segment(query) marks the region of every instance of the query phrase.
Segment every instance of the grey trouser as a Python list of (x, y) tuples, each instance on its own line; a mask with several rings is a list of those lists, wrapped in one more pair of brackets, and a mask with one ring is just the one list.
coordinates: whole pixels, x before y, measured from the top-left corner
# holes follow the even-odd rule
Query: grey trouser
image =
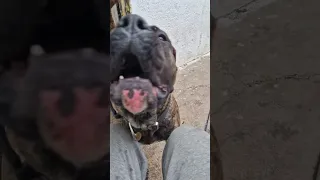
[[(210, 135), (205, 131), (188, 126), (182, 125), (173, 131), (167, 142), (163, 153), (162, 162), (162, 169), (164, 180), (210, 180)], [(123, 126), (117, 125), (111, 125), (110, 158), (110, 180), (145, 180), (147, 175), (148, 166), (148, 162), (139, 143), (133, 141), (131, 134)]]

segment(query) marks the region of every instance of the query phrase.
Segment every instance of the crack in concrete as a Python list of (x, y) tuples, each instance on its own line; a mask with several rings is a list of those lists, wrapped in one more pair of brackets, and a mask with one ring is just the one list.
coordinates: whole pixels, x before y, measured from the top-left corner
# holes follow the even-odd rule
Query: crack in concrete
[(247, 12), (245, 9), (244, 11), (245, 7), (246, 7), (252, 4), (257, 2), (259, 0), (253, 0), (249, 2), (246, 3), (246, 4), (239, 6), (241, 7), (236, 8), (229, 12), (223, 15), (217, 17), (217, 19), (224, 18), (225, 18), (235, 13), (239, 14), (242, 13)]
[[(256, 80), (247, 83), (240, 80), (232, 73), (227, 72), (229, 73), (224, 73), (225, 75), (229, 75), (236, 81), (241, 83), (241, 84), (245, 86), (239, 91), (234, 92), (232, 96), (229, 99), (222, 103), (219, 107), (214, 110), (213, 109), (212, 115), (217, 114), (221, 112), (223, 108), (233, 101), (234, 101), (235, 98), (239, 98), (239, 96), (243, 93), (249, 88), (253, 87), (257, 85), (261, 85), (266, 83), (275, 82), (275, 83), (284, 80), (291, 80), (300, 81), (311, 80), (319, 76), (320, 79), (320, 75), (319, 73), (315, 73), (295, 74), (291, 74), (279, 76), (280, 77), (262, 79), (260, 80)], [(228, 88), (231, 89), (233, 88)]]
[(318, 75), (320, 78), (320, 74), (318, 73), (307, 73), (303, 74), (293, 74), (283, 75), (278, 77), (272, 78), (267, 78), (259, 80), (256, 80), (248, 83), (244, 83), (246, 87), (253, 87), (255, 85), (261, 85), (265, 83), (276, 82), (278, 82), (284, 80), (294, 80), (296, 81), (311, 80), (317, 77)]
[(218, 17), (217, 19), (220, 20), (217, 22), (221, 25), (218, 26), (222, 27), (220, 26), (226, 27), (239, 21), (248, 16), (248, 14), (249, 14), (277, 0), (252, 0), (236, 8), (229, 12), (219, 16)]

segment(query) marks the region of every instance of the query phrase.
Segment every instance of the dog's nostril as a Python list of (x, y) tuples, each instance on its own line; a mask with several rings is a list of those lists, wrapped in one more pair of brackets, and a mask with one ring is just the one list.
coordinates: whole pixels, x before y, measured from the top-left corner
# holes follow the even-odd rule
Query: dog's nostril
[(119, 22), (119, 27), (127, 27), (129, 25), (129, 21), (128, 17), (126, 17), (122, 18)]
[(147, 27), (145, 25), (143, 20), (142, 19), (138, 19), (137, 23), (137, 27), (141, 30), (147, 29)]
[(148, 29), (148, 25), (147, 24), (143, 18), (137, 15), (131, 14), (122, 18), (118, 24), (118, 28), (119, 27), (125, 28), (129, 33), (136, 33), (142, 30)]

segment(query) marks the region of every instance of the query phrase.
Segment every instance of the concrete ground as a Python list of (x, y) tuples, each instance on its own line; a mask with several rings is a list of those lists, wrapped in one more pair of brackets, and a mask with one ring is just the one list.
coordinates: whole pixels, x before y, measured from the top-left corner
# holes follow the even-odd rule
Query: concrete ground
[[(320, 54), (318, 50), (320, 46), (320, 23), (316, 20), (320, 15), (319, 7), (320, 1), (316, 0), (303, 1), (299, 0), (278, 0), (254, 12), (250, 13), (241, 21), (230, 26), (218, 28), (215, 52), (210, 54), (212, 58), (211, 77), (212, 98), (211, 109), (213, 113), (212, 121), (214, 125), (217, 137), (220, 141), (225, 178), (227, 180), (316, 180), (317, 176), (313, 177), (320, 149), (320, 130)], [(247, 8), (241, 8), (237, 13), (246, 12)]]
[[(200, 60), (180, 70), (179, 71), (175, 88), (175, 96), (178, 102), (180, 110), (180, 114), (181, 120), (185, 123), (199, 128), (204, 129), (204, 128), (209, 111), (210, 107), (210, 57), (209, 55), (203, 56)], [(144, 148), (146, 155), (149, 160), (149, 180), (162, 180), (161, 161), (162, 154), (165, 142), (161, 142), (155, 144), (144, 146)]]
[[(231, 6), (222, 11), (227, 14), (221, 15), (214, 53), (211, 52), (211, 70), (208, 57), (189, 66), (180, 72), (175, 92), (180, 106), (180, 112), (183, 120), (190, 124), (203, 128), (210, 105), (209, 104), (209, 73), (211, 73), (212, 100), (211, 104), (212, 118), (217, 137), (220, 141), (225, 175), (225, 180), (297, 180), (318, 179), (316, 174), (320, 144), (316, 143), (320, 136), (319, 126), (320, 122), (320, 55), (317, 50), (320, 46), (320, 25), (316, 19), (320, 14), (319, 7), (320, 1), (312, 0), (307, 2), (300, 0), (243, 0), (241, 6), (232, 4), (232, 0), (228, 0)], [(161, 157), (164, 143), (160, 143), (144, 147), (150, 162), (150, 180), (161, 180)], [(241, 7), (230, 13), (226, 12), (237, 7)]]

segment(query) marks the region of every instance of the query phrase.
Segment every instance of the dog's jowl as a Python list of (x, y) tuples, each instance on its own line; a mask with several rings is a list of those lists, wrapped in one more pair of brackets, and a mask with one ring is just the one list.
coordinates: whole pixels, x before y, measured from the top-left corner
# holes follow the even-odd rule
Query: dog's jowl
[(113, 119), (118, 119), (128, 126), (128, 130), (131, 130), (133, 134), (141, 134), (137, 140), (148, 145), (156, 141), (166, 140), (174, 129), (180, 125), (179, 109), (176, 101), (172, 94), (176, 78), (177, 69), (176, 62), (176, 51), (166, 33), (157, 27), (149, 25), (142, 17), (133, 14), (125, 16), (121, 19), (117, 27), (112, 31), (110, 36), (111, 54), (111, 72), (112, 76), (110, 90), (110, 97), (112, 105)]

